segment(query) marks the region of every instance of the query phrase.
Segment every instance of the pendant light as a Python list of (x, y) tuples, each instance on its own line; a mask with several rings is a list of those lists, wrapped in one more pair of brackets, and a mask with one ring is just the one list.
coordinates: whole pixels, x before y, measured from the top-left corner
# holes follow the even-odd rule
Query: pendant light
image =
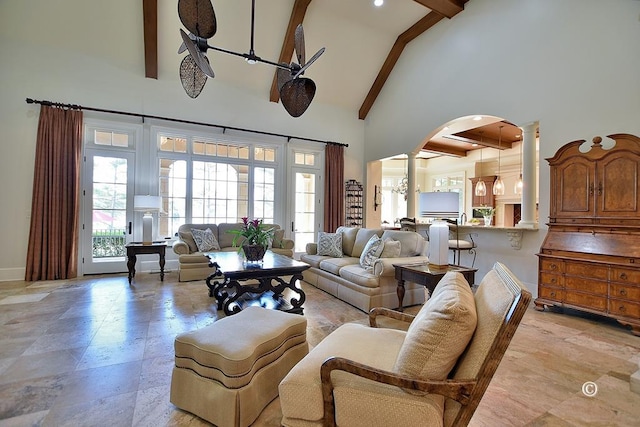
[(519, 177), (515, 183), (514, 186), (514, 193), (520, 195), (522, 194), (523, 190), (523, 185), (522, 164), (522, 149), (523, 141), (520, 141), (520, 150), (519, 165), (520, 163), (519, 170), (520, 170)]
[(493, 195), (504, 195), (505, 189), (504, 183), (501, 177), (501, 135), (503, 126), (499, 126), (499, 137), (498, 160), (498, 174), (493, 186)]
[[(482, 197), (486, 196), (486, 185), (483, 180), (482, 177), (482, 162), (483, 164), (482, 157), (482, 148), (480, 148), (480, 175), (479, 179), (476, 183), (474, 191), (475, 196)], [(482, 136), (483, 132), (481, 130), (480, 135), (480, 143), (482, 147)]]

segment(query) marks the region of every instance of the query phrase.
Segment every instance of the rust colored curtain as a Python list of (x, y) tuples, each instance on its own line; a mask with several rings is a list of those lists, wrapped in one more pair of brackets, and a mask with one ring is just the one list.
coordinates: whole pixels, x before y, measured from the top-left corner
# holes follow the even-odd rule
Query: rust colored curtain
[(64, 279), (76, 277), (78, 264), (79, 214), (79, 194), (82, 141), (82, 111), (65, 109), (41, 105), (36, 146), (30, 230), (25, 277), (26, 281)]
[(327, 144), (325, 151), (325, 167), (324, 206), (324, 232), (334, 232), (339, 226), (344, 225), (344, 146), (333, 144)]

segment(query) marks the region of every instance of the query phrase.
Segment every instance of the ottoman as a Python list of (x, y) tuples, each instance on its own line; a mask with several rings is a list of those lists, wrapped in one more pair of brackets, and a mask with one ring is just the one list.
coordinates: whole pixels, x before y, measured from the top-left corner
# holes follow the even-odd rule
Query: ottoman
[(198, 330), (178, 335), (175, 340), (175, 366), (172, 373), (170, 400), (177, 407), (192, 413), (220, 427), (231, 426), (249, 426), (278, 394), (278, 385), (295, 364), (309, 352), (306, 337), (306, 318), (300, 315), (251, 306), (234, 315), (223, 318), (209, 326)]

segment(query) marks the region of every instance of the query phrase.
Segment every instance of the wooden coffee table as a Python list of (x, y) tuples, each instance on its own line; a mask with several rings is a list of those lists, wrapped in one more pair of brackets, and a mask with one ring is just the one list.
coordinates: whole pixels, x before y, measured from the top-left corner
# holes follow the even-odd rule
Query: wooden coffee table
[(398, 310), (403, 312), (403, 302), (405, 291), (405, 281), (416, 283), (425, 286), (431, 294), (438, 283), (447, 272), (452, 271), (460, 272), (468, 282), (470, 286), (474, 284), (475, 278), (475, 273), (477, 269), (454, 265), (442, 266), (436, 266), (427, 264), (419, 265), (412, 265), (392, 264), (395, 268), (395, 277), (398, 282), (397, 291), (399, 306)]
[[(209, 296), (216, 298), (218, 309), (223, 309), (227, 316), (241, 311), (243, 303), (249, 298), (256, 298), (267, 295), (278, 302), (278, 309), (292, 313), (303, 314), (303, 304), (306, 298), (304, 291), (296, 286), (297, 281), (302, 279), (302, 272), (310, 267), (308, 264), (294, 260), (286, 256), (267, 251), (261, 264), (247, 264), (242, 255), (236, 252), (211, 252), (206, 254), (210, 260), (210, 265), (218, 269), (205, 280), (209, 291)], [(284, 292), (288, 288), (292, 293), (288, 301), (285, 299)]]

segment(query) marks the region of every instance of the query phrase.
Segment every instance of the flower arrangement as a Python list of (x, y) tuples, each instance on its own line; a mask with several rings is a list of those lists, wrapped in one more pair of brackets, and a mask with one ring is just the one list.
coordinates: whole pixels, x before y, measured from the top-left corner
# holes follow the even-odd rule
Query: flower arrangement
[(480, 207), (474, 208), (474, 210), (481, 214), (484, 217), (493, 216), (495, 213), (495, 208), (487, 206), (484, 206)]
[[(243, 225), (241, 229), (229, 230), (228, 232), (235, 235), (233, 242), (233, 246), (237, 246), (238, 242), (244, 245), (257, 245), (267, 247), (272, 239), (274, 234), (274, 227), (268, 227), (264, 225), (260, 219), (249, 220), (246, 216), (242, 218)], [(241, 236), (245, 239), (240, 240)]]

